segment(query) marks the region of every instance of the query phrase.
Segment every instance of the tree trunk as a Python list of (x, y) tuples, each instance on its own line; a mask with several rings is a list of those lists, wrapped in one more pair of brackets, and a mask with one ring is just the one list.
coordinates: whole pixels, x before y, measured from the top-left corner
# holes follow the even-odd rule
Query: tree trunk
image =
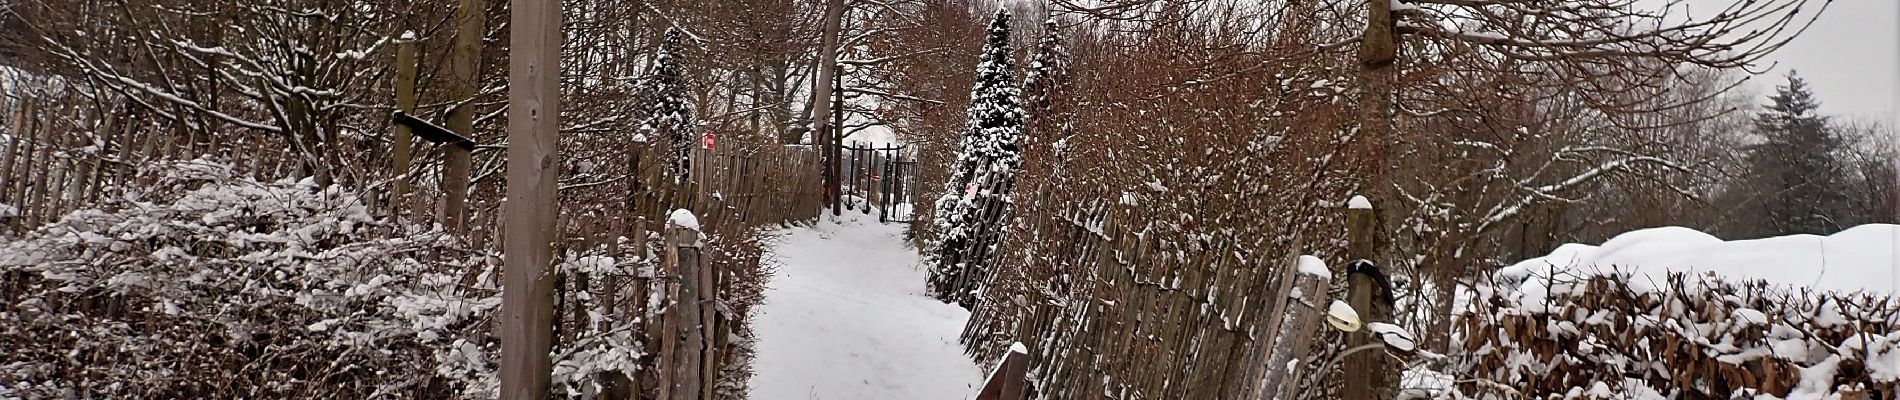
[(813, 82), (812, 96), (809, 119), (813, 125), (814, 139), (812, 143), (820, 155), (820, 168), (824, 171), (823, 178), (826, 191), (823, 197), (826, 205), (837, 205), (836, 193), (830, 190), (839, 178), (832, 173), (831, 153), (828, 149), (837, 134), (836, 129), (830, 121), (835, 69), (838, 58), (838, 50), (841, 21), (845, 5), (843, 0), (828, 0), (822, 28), (821, 45), (815, 71), (817, 77)]

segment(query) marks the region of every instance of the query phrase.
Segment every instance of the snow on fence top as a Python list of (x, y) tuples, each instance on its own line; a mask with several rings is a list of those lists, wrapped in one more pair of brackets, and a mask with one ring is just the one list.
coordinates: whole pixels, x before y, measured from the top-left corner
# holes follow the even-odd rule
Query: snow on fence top
[(700, 225), (695, 215), (690, 210), (682, 209), (676, 209), (671, 212), (669, 216), (669, 225), (676, 226), (683, 228), (694, 230), (700, 230)]
[(1527, 289), (1541, 280), (1529, 277), (1547, 277), (1557, 272), (1597, 275), (1614, 272), (1631, 275), (1630, 284), (1632, 290), (1649, 291), (1669, 273), (1709, 274), (1737, 280), (1763, 280), (1775, 285), (1844, 292), (1862, 291), (1880, 295), (1899, 295), (1895, 251), (1900, 245), (1900, 225), (1870, 224), (1845, 230), (1830, 236), (1796, 235), (1747, 240), (1726, 241), (1705, 233), (1682, 227), (1667, 227), (1638, 230), (1619, 235), (1598, 246), (1567, 243), (1546, 256), (1523, 261), (1498, 271), (1498, 279), (1508, 282), (1524, 282)]
[(1303, 255), (1298, 258), (1298, 272), (1305, 274), (1316, 275), (1324, 277), (1330, 277), (1331, 273), (1328, 267), (1324, 261), (1316, 257), (1308, 255)]
[(1372, 207), (1371, 202), (1365, 197), (1360, 195), (1356, 195), (1348, 200), (1348, 209), (1371, 209)]

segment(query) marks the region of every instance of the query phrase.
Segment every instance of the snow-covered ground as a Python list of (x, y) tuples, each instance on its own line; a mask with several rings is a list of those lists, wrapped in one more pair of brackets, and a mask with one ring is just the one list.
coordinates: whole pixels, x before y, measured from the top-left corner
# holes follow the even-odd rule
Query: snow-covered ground
[(878, 224), (875, 217), (848, 211), (842, 220), (786, 230), (773, 253), (780, 264), (765, 293), (766, 298), (755, 321), (759, 342), (750, 398), (765, 400), (795, 399), (866, 400), (896, 399), (917, 400), (971, 398), (983, 375), (956, 342), (969, 312), (931, 299), (924, 294), (925, 274), (915, 250), (907, 247), (902, 238), (903, 226)]

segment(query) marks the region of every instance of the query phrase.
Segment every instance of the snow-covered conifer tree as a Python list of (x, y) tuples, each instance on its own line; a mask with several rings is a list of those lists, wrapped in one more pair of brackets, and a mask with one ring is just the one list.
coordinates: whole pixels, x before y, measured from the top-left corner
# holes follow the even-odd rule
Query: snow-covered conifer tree
[(950, 167), (943, 195), (936, 201), (933, 223), (938, 233), (929, 253), (932, 268), (929, 285), (932, 294), (942, 300), (969, 306), (985, 277), (984, 257), (990, 249), (980, 248), (981, 239), (1001, 228), (1009, 187), (1016, 169), (1021, 164), (1020, 149), (1023, 114), (1012, 74), (1012, 52), (1009, 46), (1009, 15), (1000, 9), (987, 30), (988, 34), (980, 58), (968, 113), (969, 121), (955, 162)]
[(1028, 129), (1030, 136), (1048, 135), (1059, 129), (1060, 120), (1052, 98), (1059, 96), (1066, 89), (1069, 68), (1068, 53), (1062, 43), (1060, 30), (1055, 19), (1051, 18), (1044, 22), (1044, 36), (1038, 43), (1035, 52), (1026, 68), (1022, 89), (1023, 106), (1028, 112)]
[(687, 180), (690, 169), (690, 151), (696, 137), (695, 132), (696, 123), (691, 102), (687, 95), (678, 54), (683, 34), (676, 29), (669, 29), (665, 34), (654, 65), (654, 71), (642, 84), (640, 93), (645, 103), (646, 116), (639, 128), (639, 135), (646, 140), (656, 140), (671, 149), (666, 154), (667, 175), (681, 181)]
[[(1038, 214), (1063, 212), (1052, 207), (1067, 200), (1047, 195), (1064, 167), (1062, 147), (1069, 130), (1072, 115), (1065, 97), (1069, 86), (1068, 52), (1063, 46), (1062, 33), (1054, 17), (1045, 21), (1042, 36), (1025, 66), (1021, 89), (1021, 105), (1024, 111), (1021, 144), (1021, 169), (1011, 179), (1021, 183), (1000, 206), (996, 229), (977, 239), (976, 247), (1005, 243), (1028, 243), (1063, 240), (1016, 217), (1033, 218)], [(1021, 317), (1036, 312), (1028, 307), (1042, 301), (1066, 301), (1080, 272), (1048, 268), (1046, 263), (1023, 262), (1023, 253), (998, 246), (987, 250), (987, 257), (993, 260), (982, 288), (983, 293), (960, 340), (981, 360), (1000, 354), (1018, 339), (1015, 335), (1028, 320)], [(1009, 301), (1029, 293), (1029, 302)]]

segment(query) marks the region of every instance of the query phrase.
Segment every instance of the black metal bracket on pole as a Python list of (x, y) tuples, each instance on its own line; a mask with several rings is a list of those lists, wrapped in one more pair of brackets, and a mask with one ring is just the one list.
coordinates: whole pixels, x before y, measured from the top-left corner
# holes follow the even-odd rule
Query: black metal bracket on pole
[(394, 123), (409, 127), (414, 135), (420, 138), (441, 144), (449, 144), (471, 151), (476, 147), (476, 143), (472, 140), (457, 134), (443, 127), (409, 115), (398, 110), (393, 117)]

